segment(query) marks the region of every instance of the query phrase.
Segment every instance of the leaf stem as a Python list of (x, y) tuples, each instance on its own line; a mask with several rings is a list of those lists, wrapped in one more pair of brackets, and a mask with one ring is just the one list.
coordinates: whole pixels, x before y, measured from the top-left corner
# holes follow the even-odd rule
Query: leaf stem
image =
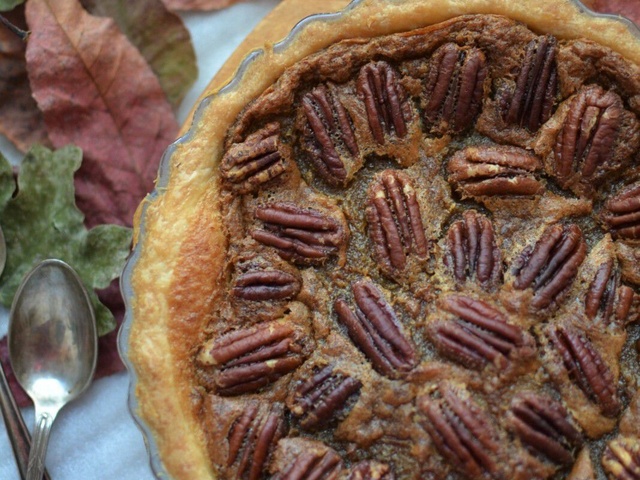
[(0, 14), (0, 23), (4, 24), (8, 29), (19, 37), (22, 41), (26, 42), (30, 34), (30, 31), (23, 30), (12, 23), (5, 17)]

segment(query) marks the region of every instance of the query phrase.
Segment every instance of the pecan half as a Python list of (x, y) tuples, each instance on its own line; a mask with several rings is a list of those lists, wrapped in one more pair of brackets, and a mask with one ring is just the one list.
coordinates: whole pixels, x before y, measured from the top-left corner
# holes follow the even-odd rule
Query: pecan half
[(508, 124), (526, 128), (531, 131), (535, 131), (550, 118), (557, 95), (557, 69), (555, 60), (557, 48), (557, 41), (552, 35), (545, 35), (532, 40), (527, 46), (519, 75), (513, 93), (504, 103), (504, 121)]
[(366, 64), (361, 69), (357, 79), (357, 90), (365, 105), (369, 127), (374, 140), (381, 145), (386, 144), (386, 137), (396, 137), (401, 139), (408, 134), (408, 123), (411, 118), (411, 107), (405, 91), (400, 82), (399, 74), (391, 65), (384, 61), (379, 61)]
[(302, 107), (307, 123), (306, 127), (307, 147), (311, 160), (322, 177), (329, 183), (335, 185), (345, 185), (349, 175), (343, 159), (347, 158), (351, 161), (359, 155), (359, 149), (353, 128), (352, 120), (347, 111), (336, 95), (332, 95), (326, 85), (320, 85), (305, 95), (302, 100)]
[(450, 226), (446, 236), (446, 251), (444, 261), (451, 269), (457, 283), (462, 284), (469, 280), (475, 279), (484, 289), (493, 289), (500, 283), (502, 274), (501, 265), (501, 252), (497, 246), (492, 223), (485, 215), (479, 214), (474, 210), (466, 210), (462, 219), (455, 222)]
[(424, 428), (430, 436), (438, 452), (448, 461), (451, 466), (471, 478), (480, 478), (493, 477), (498, 471), (498, 466), (495, 457), (499, 450), (499, 445), (492, 419), (469, 398), (460, 396), (451, 388), (441, 386), (439, 390), (442, 395), (439, 399), (423, 397), (418, 400), (418, 407), (426, 416), (428, 421), (421, 422)]
[(283, 471), (277, 474), (272, 478), (275, 480), (336, 480), (339, 476), (343, 465), (341, 457), (332, 449), (328, 448), (323, 450), (315, 449), (303, 451), (294, 457), (290, 465)]
[(425, 122), (426, 126), (440, 133), (450, 132), (459, 133), (469, 127), (479, 112), (482, 104), (484, 89), (484, 82), (487, 75), (486, 61), (483, 52), (476, 48), (464, 48), (452, 43), (447, 43), (438, 48), (434, 53), (429, 63), (429, 70), (425, 84), (425, 93), (427, 100), (425, 110)]
[(299, 293), (301, 286), (299, 279), (290, 273), (279, 270), (257, 270), (243, 273), (238, 276), (233, 287), (232, 291), (235, 296), (246, 300), (259, 301), (290, 299), (294, 297)]
[(334, 218), (318, 210), (310, 208), (303, 208), (291, 203), (274, 203), (258, 207), (255, 212), (255, 217), (263, 222), (265, 228), (252, 230), (251, 236), (256, 240), (268, 246), (274, 247), (282, 258), (304, 265), (322, 264), (329, 257), (338, 254), (346, 245), (346, 234), (341, 224)]
[(229, 451), (227, 463), (227, 469), (234, 472), (231, 476), (240, 480), (257, 480), (261, 478), (266, 468), (270, 456), (278, 440), (284, 436), (286, 430), (282, 407), (275, 405), (265, 411), (254, 403), (248, 405), (242, 414), (236, 419), (229, 432), (228, 437)]
[(511, 353), (528, 343), (524, 333), (519, 327), (509, 324), (505, 315), (486, 302), (461, 295), (454, 294), (444, 297), (439, 303), (440, 308), (456, 316), (455, 320), (448, 320), (437, 322), (433, 328), (432, 335), (437, 348), (444, 355), (470, 368), (481, 369), (490, 363), (502, 370), (509, 365)]
[(615, 480), (640, 480), (640, 442), (638, 438), (624, 437), (620, 437), (608, 443), (602, 457), (602, 464), (606, 472)]
[(360, 462), (352, 467), (346, 480), (396, 480), (392, 470), (387, 464), (366, 460)]
[(636, 240), (640, 239), (640, 183), (636, 183), (625, 188), (605, 203), (605, 211), (603, 218), (609, 229), (613, 238), (627, 240)]
[(602, 414), (608, 417), (615, 417), (622, 407), (617, 395), (616, 383), (613, 375), (601, 356), (595, 349), (590, 341), (581, 333), (575, 329), (562, 326), (558, 326), (549, 330), (549, 338), (553, 346), (560, 356), (570, 379), (583, 391), (588, 398), (599, 406)]
[(582, 436), (575, 426), (569, 414), (562, 404), (549, 397), (530, 392), (526, 392), (516, 396), (511, 403), (511, 422), (516, 433), (525, 445), (556, 463), (566, 465), (573, 464), (573, 450), (582, 443)]
[(630, 287), (621, 284), (620, 273), (617, 269), (614, 269), (614, 260), (610, 258), (599, 267), (587, 291), (585, 299), (585, 313), (588, 319), (593, 321), (598, 315), (604, 324), (608, 324), (614, 320), (620, 324), (624, 324), (631, 309), (634, 298), (634, 292)]
[(612, 167), (613, 158), (615, 153), (615, 144), (626, 115), (622, 100), (617, 94), (611, 91), (605, 91), (599, 86), (591, 86), (583, 89), (571, 100), (568, 113), (558, 135), (554, 149), (556, 178), (562, 187), (570, 185), (576, 178), (587, 183), (593, 183), (602, 176), (602, 171)]
[(227, 396), (256, 391), (297, 368), (304, 360), (301, 335), (293, 326), (286, 322), (274, 321), (240, 329), (224, 335), (207, 344), (198, 357), (201, 364), (215, 368), (214, 381), (216, 393)]
[(514, 287), (520, 291), (532, 287), (535, 293), (531, 303), (533, 307), (541, 309), (550, 306), (559, 295), (571, 285), (586, 255), (586, 246), (581, 230), (577, 225), (573, 224), (567, 226), (556, 224), (547, 227), (531, 252), (525, 251), (518, 262), (523, 264), (518, 269), (514, 283)]
[(223, 178), (232, 189), (238, 193), (244, 194), (253, 191), (261, 185), (285, 172), (288, 166), (283, 146), (279, 138), (279, 131), (280, 127), (278, 123), (271, 123), (260, 130), (250, 135), (241, 143), (233, 144), (227, 151), (221, 161), (220, 171)]
[(475, 146), (466, 148), (455, 153), (448, 163), (449, 181), (453, 183), (457, 190), (466, 196), (532, 196), (542, 193), (544, 187), (536, 177), (534, 173), (541, 168), (541, 163), (537, 157), (523, 149), (511, 146)]
[(426, 258), (429, 249), (428, 242), (426, 238), (419, 205), (413, 183), (405, 173), (395, 170), (384, 170), (369, 187), (366, 214), (370, 238), (373, 244), (375, 257), (382, 271), (388, 275), (392, 276), (405, 268), (407, 263), (407, 256), (413, 254), (420, 258)]
[(328, 365), (317, 372), (311, 377), (297, 387), (293, 395), (293, 403), (290, 409), (294, 415), (300, 419), (300, 425), (306, 429), (313, 429), (319, 426), (325, 426), (331, 421), (344, 414), (350, 402), (357, 398), (362, 385), (360, 381), (342, 373), (334, 372), (333, 365)]
[(415, 367), (417, 360), (416, 353), (413, 345), (407, 338), (393, 309), (387, 302), (378, 288), (368, 281), (358, 281), (352, 286), (356, 306), (355, 311), (351, 310), (347, 302), (343, 299), (338, 299), (334, 305), (334, 309), (341, 323), (346, 326), (351, 338), (358, 347), (369, 359), (378, 372), (390, 378), (398, 378)]

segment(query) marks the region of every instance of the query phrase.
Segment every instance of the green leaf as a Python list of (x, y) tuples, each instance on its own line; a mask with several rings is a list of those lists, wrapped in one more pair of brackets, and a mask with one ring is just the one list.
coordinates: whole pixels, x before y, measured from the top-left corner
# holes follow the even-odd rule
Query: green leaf
[(140, 52), (158, 78), (162, 88), (175, 110), (197, 78), (198, 73), (195, 52), (190, 35), (181, 18), (167, 9), (161, 0), (137, 0), (133, 2), (129, 0), (81, 0), (82, 5), (93, 15), (111, 17), (129, 40)]
[[(26, 274), (39, 262), (47, 258), (57, 258), (66, 262), (74, 268), (82, 279), (93, 302), (100, 336), (116, 328), (116, 324), (111, 312), (100, 303), (94, 290), (107, 287), (113, 279), (119, 276), (130, 249), (132, 235), (130, 229), (113, 225), (101, 225), (87, 230), (83, 223), (84, 216), (75, 205), (74, 172), (80, 167), (83, 152), (75, 146), (69, 146), (53, 151), (41, 146), (34, 146), (21, 162), (17, 194), (4, 204), (0, 203), (0, 221), (7, 243), (7, 265), (0, 279), (0, 304), (10, 306), (18, 286)], [(4, 179), (8, 163), (2, 158), (0, 169), (0, 202), (7, 197), (7, 183)]]
[(0, 0), (0, 12), (5, 12), (10, 11), (17, 6), (24, 3), (25, 0)]
[(13, 169), (8, 160), (0, 153), (0, 211), (4, 208), (14, 194), (16, 187), (15, 180), (13, 174)]

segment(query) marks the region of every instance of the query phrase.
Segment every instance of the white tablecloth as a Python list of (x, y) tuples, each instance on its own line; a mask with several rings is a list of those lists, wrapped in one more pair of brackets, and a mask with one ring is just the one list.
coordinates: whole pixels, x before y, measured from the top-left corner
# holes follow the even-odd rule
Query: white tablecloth
[[(52, 480), (150, 480), (154, 478), (148, 464), (148, 458), (142, 436), (127, 410), (127, 399), (129, 379), (126, 371), (112, 376), (95, 381), (87, 392), (60, 412), (51, 434), (46, 464)], [(192, 35), (198, 60), (199, 78), (185, 99), (178, 115), (182, 124), (191, 107), (211, 78), (237, 46), (262, 18), (277, 4), (277, 0), (251, 0), (217, 12), (184, 14), (183, 18)], [(10, 444), (2, 421), (0, 421), (0, 480), (20, 479)], [(0, 138), (0, 151), (15, 163), (20, 157), (5, 139)], [(27, 425), (32, 428), (34, 417), (33, 408), (24, 408), (23, 413)], [(0, 339), (6, 334), (7, 324), (6, 310), (0, 316)]]

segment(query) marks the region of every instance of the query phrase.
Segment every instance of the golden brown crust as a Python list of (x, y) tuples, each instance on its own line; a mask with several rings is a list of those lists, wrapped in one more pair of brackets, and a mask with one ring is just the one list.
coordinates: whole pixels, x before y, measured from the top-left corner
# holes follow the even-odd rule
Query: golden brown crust
[[(422, 27), (468, 12), (502, 14), (525, 23), (534, 30), (551, 33), (561, 38), (585, 36), (611, 48), (636, 63), (640, 63), (639, 41), (619, 23), (593, 18), (580, 13), (574, 4), (551, 1), (524, 2), (473, 0), (460, 7), (458, 2), (446, 0), (424, 2), (409, 0), (380, 9), (376, 1), (364, 1), (337, 23), (308, 25), (284, 51), (275, 52), (270, 48), (248, 68), (240, 88), (216, 97), (205, 106), (186, 139), (180, 142), (172, 153), (165, 185), (158, 189), (158, 194), (145, 201), (142, 213), (143, 233), (136, 226), (138, 256), (132, 276), (133, 289), (131, 330), (128, 355), (136, 370), (139, 416), (145, 420), (154, 435), (164, 467), (172, 477), (184, 479), (220, 478), (210, 463), (207, 441), (199, 425), (198, 409), (203, 407), (197, 391), (192, 390), (193, 379), (184, 374), (193, 370), (187, 366), (220, 298), (220, 285), (229, 273), (224, 270), (227, 232), (222, 212), (218, 169), (227, 132), (247, 103), (268, 88), (286, 68), (308, 55), (343, 38), (374, 36)], [(592, 425), (588, 417), (583, 423)]]

